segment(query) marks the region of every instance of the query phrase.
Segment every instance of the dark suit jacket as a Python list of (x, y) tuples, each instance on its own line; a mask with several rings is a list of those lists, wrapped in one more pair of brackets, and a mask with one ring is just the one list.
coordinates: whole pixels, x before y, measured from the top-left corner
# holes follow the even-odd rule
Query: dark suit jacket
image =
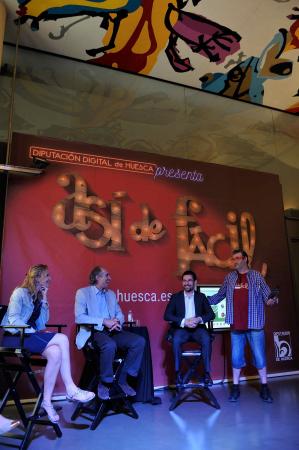
[[(179, 328), (181, 323), (185, 316), (185, 310), (184, 291), (181, 291), (172, 295), (168, 304), (165, 311), (164, 318), (165, 321), (171, 322), (172, 327)], [(215, 315), (205, 295), (204, 294), (195, 292), (194, 294), (195, 312), (196, 317), (198, 316), (202, 317), (204, 323), (208, 322), (214, 319)]]

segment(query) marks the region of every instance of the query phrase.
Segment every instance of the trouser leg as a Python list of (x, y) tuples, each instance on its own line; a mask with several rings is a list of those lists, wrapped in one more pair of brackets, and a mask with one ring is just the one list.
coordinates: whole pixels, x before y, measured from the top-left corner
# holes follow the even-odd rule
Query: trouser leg
[(235, 369), (241, 369), (246, 366), (245, 357), (246, 334), (246, 332), (240, 331), (231, 331), (231, 353), (232, 367)]
[(95, 349), (99, 354), (99, 373), (101, 382), (110, 383), (113, 381), (113, 363), (115, 356), (117, 345), (115, 341), (109, 336), (103, 332), (96, 332), (94, 336)]
[(182, 349), (182, 345), (188, 341), (190, 337), (190, 333), (186, 330), (182, 328), (183, 329), (175, 329), (174, 333), (173, 334), (173, 339), (172, 343), (174, 358), (175, 367), (175, 371), (178, 372), (180, 371), (181, 361)]
[(205, 372), (210, 372), (210, 368), (211, 346), (211, 337), (208, 331), (204, 328), (198, 328), (192, 332), (192, 337), (196, 342), (200, 344), (201, 348), (203, 363), (204, 368)]
[(111, 337), (114, 341), (119, 349), (126, 352), (124, 363), (121, 370), (119, 380), (120, 383), (125, 382), (128, 374), (131, 376), (136, 377), (138, 374), (141, 365), (145, 344), (145, 339), (141, 336), (126, 331), (122, 331), (112, 335)]

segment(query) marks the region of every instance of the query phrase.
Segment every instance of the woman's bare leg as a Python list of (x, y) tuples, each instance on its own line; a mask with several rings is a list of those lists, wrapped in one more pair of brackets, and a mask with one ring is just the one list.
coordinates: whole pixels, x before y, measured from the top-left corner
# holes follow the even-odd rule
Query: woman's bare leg
[(58, 373), (60, 369), (61, 365), (62, 355), (59, 346), (53, 345), (47, 346), (42, 354), (47, 360), (47, 364), (45, 369), (44, 378), (44, 401), (46, 404), (50, 404)]
[[(65, 386), (68, 395), (72, 395), (76, 391), (77, 387), (74, 383), (73, 379), (72, 379), (70, 363), (69, 342), (67, 336), (61, 333), (57, 333), (51, 340), (48, 344), (44, 352), (44, 353), (49, 350), (53, 347), (58, 347), (60, 351), (61, 356), (59, 369), (60, 369), (61, 376)], [(57, 375), (56, 373), (55, 382)], [(53, 388), (54, 390), (54, 385)]]
[[(72, 378), (70, 363), (69, 342), (67, 336), (57, 332), (48, 344), (43, 354), (47, 358), (51, 357), (54, 349), (58, 349), (60, 356), (58, 365), (50, 364), (47, 374), (47, 378), (45, 376), (45, 383), (46, 399), (50, 398), (50, 392), (52, 394), (59, 369), (66, 389), (68, 399), (73, 401), (88, 402), (94, 398), (95, 394), (92, 392), (79, 389), (75, 384)], [(49, 417), (52, 416), (52, 421), (54, 422), (58, 420), (59, 416), (51, 411), (52, 412), (47, 411)], [(48, 378), (52, 377), (51, 382)], [(51, 375), (51, 369), (53, 372)]]

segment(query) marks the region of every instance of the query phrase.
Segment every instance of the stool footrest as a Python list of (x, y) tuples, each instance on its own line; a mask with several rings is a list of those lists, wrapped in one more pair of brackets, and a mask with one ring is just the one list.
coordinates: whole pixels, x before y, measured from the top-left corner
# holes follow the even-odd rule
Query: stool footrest
[(216, 409), (220, 409), (220, 405), (214, 395), (208, 387), (199, 385), (187, 385), (177, 389), (177, 393), (173, 398), (170, 405), (169, 410), (171, 411), (175, 409), (178, 405), (186, 401), (192, 397), (200, 401), (202, 401), (208, 404)]
[(182, 354), (183, 358), (185, 355), (185, 357), (190, 356), (201, 356), (202, 354), (203, 353), (199, 350), (189, 350), (187, 351), (188, 350), (182, 352)]
[[(118, 413), (122, 412), (127, 414), (131, 417), (137, 419), (138, 415), (127, 395), (121, 389), (117, 382), (120, 371), (124, 361), (123, 358), (116, 357), (114, 361), (114, 381), (109, 390), (110, 398), (103, 400), (97, 397), (92, 401), (91, 405), (86, 405), (82, 403), (77, 404), (71, 417), (71, 420), (75, 420), (80, 415), (85, 413), (93, 416), (90, 428), (91, 430), (95, 430), (103, 418), (111, 411)], [(79, 385), (83, 389), (87, 389), (96, 392), (98, 387), (99, 377), (97, 371), (97, 364), (93, 364), (93, 359), (98, 357), (96, 353), (92, 355), (93, 350), (90, 351), (86, 358), (85, 364)]]

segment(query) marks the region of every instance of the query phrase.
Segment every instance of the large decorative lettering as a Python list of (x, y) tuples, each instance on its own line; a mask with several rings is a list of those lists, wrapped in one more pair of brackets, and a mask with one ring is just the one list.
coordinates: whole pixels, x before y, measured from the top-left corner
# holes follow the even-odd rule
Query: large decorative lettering
[(166, 232), (165, 228), (163, 231), (163, 224), (157, 219), (151, 219), (149, 209), (146, 203), (141, 205), (142, 215), (142, 221), (133, 223), (130, 227), (131, 236), (134, 240), (139, 241), (147, 242), (149, 240), (154, 240), (154, 241), (158, 240), (164, 236)]
[[(57, 181), (60, 186), (71, 192), (67, 197), (56, 204), (53, 209), (52, 216), (54, 223), (61, 228), (72, 232), (82, 244), (90, 248), (97, 249), (107, 246), (107, 250), (120, 251), (125, 250), (123, 246), (122, 229), (122, 209), (121, 200), (127, 196), (127, 192), (121, 191), (113, 192), (113, 200), (107, 202), (100, 198), (94, 195), (88, 195), (88, 190), (86, 181), (79, 175), (73, 174), (64, 174), (58, 177)], [(150, 217), (149, 208), (147, 204), (141, 204), (142, 219), (138, 222), (134, 222), (130, 227), (131, 238), (137, 241), (141, 241), (146, 242), (150, 240), (156, 241), (165, 235), (166, 231), (163, 227), (163, 225), (158, 219)], [(101, 210), (101, 215), (97, 210)], [(110, 222), (108, 219), (108, 214), (110, 217)]]
[[(217, 242), (228, 240), (231, 251), (241, 247), (248, 253), (250, 263), (253, 258), (256, 240), (255, 223), (253, 216), (248, 212), (241, 213), (239, 225), (237, 221), (237, 215), (234, 211), (227, 212), (227, 219), (230, 223), (226, 225), (228, 230), (228, 238), (222, 233), (218, 233), (209, 237), (206, 246), (203, 241), (201, 235), (203, 231), (194, 214), (199, 214), (202, 210), (202, 206), (196, 198), (190, 197), (179, 197), (177, 200), (176, 215), (177, 242), (178, 274), (180, 275), (186, 270), (190, 269), (192, 261), (199, 261), (204, 263), (208, 266), (215, 266), (221, 268), (231, 268), (231, 258), (223, 260), (217, 256), (215, 248)], [(261, 273), (265, 276), (267, 272), (267, 266), (264, 262), (261, 269)], [(241, 243), (239, 235), (238, 226), (240, 226), (241, 234)]]
[[(61, 174), (57, 180), (58, 184), (69, 192), (66, 198), (58, 202), (54, 207), (52, 213), (53, 221), (57, 226), (74, 234), (79, 241), (87, 247), (94, 249), (102, 249), (107, 246), (107, 250), (117, 251), (124, 251), (123, 238), (123, 224), (122, 220), (123, 212), (122, 200), (127, 197), (127, 193), (120, 190), (112, 194), (113, 200), (106, 201), (95, 195), (90, 195), (86, 181), (78, 174)], [(178, 269), (177, 274), (181, 275), (184, 271), (190, 269), (192, 262), (199, 261), (210, 267), (217, 267), (223, 269), (231, 268), (231, 258), (221, 259), (217, 247), (217, 242), (227, 242), (230, 252), (238, 248), (244, 249), (249, 257), (249, 262), (252, 262), (256, 243), (256, 228), (253, 215), (248, 212), (242, 212), (239, 217), (234, 211), (229, 211), (226, 216), (228, 223), (226, 224), (227, 234), (219, 233), (208, 236), (207, 231), (202, 229), (197, 216), (201, 212), (203, 207), (197, 198), (184, 196), (177, 199), (175, 219)], [(148, 204), (144, 202), (141, 206), (141, 219), (132, 223), (129, 228), (130, 236), (134, 241), (147, 243), (151, 241), (159, 241), (167, 232), (161, 221), (152, 215)], [(267, 272), (267, 265), (263, 263), (260, 271), (265, 276)]]
[[(123, 251), (122, 236), (121, 198), (126, 197), (126, 192), (117, 192), (113, 193), (113, 201), (107, 202), (96, 196), (92, 195), (87, 195), (87, 185), (84, 179), (79, 175), (69, 174), (64, 174), (58, 177), (57, 181), (60, 186), (66, 188), (69, 192), (73, 187), (73, 192), (54, 206), (52, 216), (54, 223), (63, 229), (73, 232), (82, 244), (90, 248), (101, 248), (105, 246), (109, 243), (108, 250)], [(99, 213), (98, 210), (110, 210), (110, 222), (105, 215)]]

